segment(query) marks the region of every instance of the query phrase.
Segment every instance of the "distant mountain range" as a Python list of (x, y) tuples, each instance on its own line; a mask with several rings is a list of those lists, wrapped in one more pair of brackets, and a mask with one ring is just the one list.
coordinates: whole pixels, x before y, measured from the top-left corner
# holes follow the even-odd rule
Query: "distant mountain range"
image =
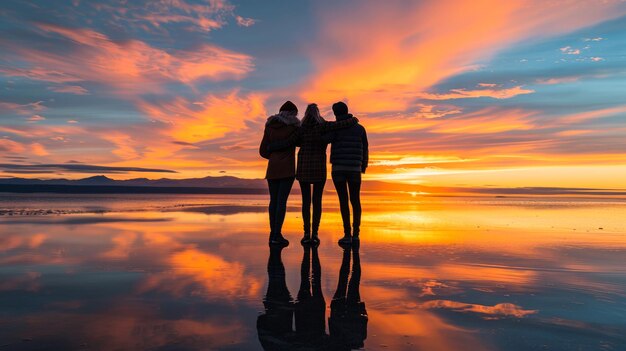
[(266, 184), (264, 180), (260, 179), (244, 179), (231, 176), (227, 176), (183, 179), (171, 179), (165, 178), (157, 179), (137, 178), (125, 180), (115, 180), (102, 175), (73, 180), (65, 179), (39, 179), (17, 178), (0, 178), (0, 184), (29, 185), (60, 185), (83, 186), (121, 186), (144, 187), (176, 187), (199, 188), (229, 188), (254, 189), (265, 188)]
[[(80, 179), (48, 179), (10, 178), (0, 178), (0, 192), (34, 193), (38, 192), (57, 193), (147, 193), (212, 194), (267, 194), (266, 181), (262, 179), (246, 179), (228, 176), (181, 179), (171, 179), (165, 178), (157, 179), (137, 178), (126, 180), (117, 180), (101, 175)], [(626, 197), (626, 190), (620, 189), (537, 187), (498, 188), (492, 187), (479, 188), (463, 187), (435, 187), (367, 180), (363, 182), (362, 187), (363, 191), (389, 192), (399, 192), (423, 195), (446, 196), (456, 195), (491, 196), (559, 196), (564, 195), (589, 197)], [(325, 190), (333, 190), (332, 182), (328, 181)], [(294, 191), (298, 192), (300, 187), (294, 186)]]

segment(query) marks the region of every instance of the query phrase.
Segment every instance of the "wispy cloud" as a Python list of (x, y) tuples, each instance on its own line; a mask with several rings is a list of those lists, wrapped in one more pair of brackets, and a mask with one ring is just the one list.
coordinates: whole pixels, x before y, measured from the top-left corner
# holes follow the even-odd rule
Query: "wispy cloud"
[(487, 89), (465, 90), (467, 89), (453, 89), (449, 92), (440, 94), (436, 93), (419, 93), (417, 96), (424, 99), (433, 100), (449, 100), (454, 99), (475, 98), (488, 97), (498, 99), (506, 99), (525, 94), (530, 94), (535, 91), (531, 89), (526, 89), (521, 86), (517, 86), (509, 88), (495, 89), (491, 88), (490, 84)]
[(117, 167), (103, 166), (84, 164), (68, 163), (66, 164), (0, 164), (0, 169), (8, 172), (15, 171), (27, 172), (31, 171), (36, 172), (44, 171), (53, 173), (58, 172), (87, 173), (120, 173), (139, 172), (162, 173), (176, 173), (175, 171), (164, 169), (153, 169), (137, 167)]
[(55, 92), (62, 93), (68, 93), (78, 95), (88, 95), (89, 91), (88, 90), (81, 86), (75, 85), (69, 85), (67, 86), (57, 86), (49, 87), (48, 89)]
[[(3, 74), (11, 76), (20, 76), (58, 83), (85, 81), (101, 83), (114, 88), (119, 93), (123, 94), (153, 91), (160, 91), (162, 83), (177, 82), (189, 84), (202, 79), (209, 80), (240, 79), (253, 69), (252, 57), (209, 44), (204, 44), (192, 50), (166, 50), (152, 46), (139, 40), (114, 41), (104, 34), (90, 29), (65, 27), (57, 25), (39, 23), (35, 26), (48, 36), (57, 36), (65, 40), (62, 44), (67, 46), (67, 52), (55, 53), (32, 47), (26, 47), (17, 42), (10, 42), (8, 45), (20, 60), (26, 61), (31, 65), (30, 69), (3, 68)], [(81, 91), (71, 87), (74, 92)]]

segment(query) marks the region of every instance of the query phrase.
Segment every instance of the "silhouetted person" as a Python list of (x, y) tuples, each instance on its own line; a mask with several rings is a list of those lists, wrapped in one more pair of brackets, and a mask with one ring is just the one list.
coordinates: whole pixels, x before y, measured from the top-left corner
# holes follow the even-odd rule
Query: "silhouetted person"
[[(323, 119), (316, 104), (308, 104), (301, 126), (288, 140), (274, 142), (269, 144), (269, 152), (285, 149), (294, 145), (299, 146), (296, 176), (300, 185), (302, 197), (302, 213), (304, 233), (301, 243), (306, 244), (312, 241), (315, 245), (319, 243), (318, 233), (322, 212), (322, 196), (327, 177), (326, 156), (327, 142), (321, 139), (323, 134), (332, 131), (353, 126), (359, 121), (353, 117), (336, 122), (328, 122)], [(311, 203), (313, 208), (313, 220), (311, 229)]]
[[(361, 275), (361, 269), (359, 253), (359, 244), (355, 243), (351, 248), (349, 247), (344, 248), (343, 257), (339, 275), (337, 289), (331, 303), (331, 311), (329, 321), (329, 328), (331, 340), (335, 350), (348, 350), (364, 347), (364, 341), (367, 337), (367, 326), (368, 318), (365, 303), (361, 301), (359, 291)], [(351, 252), (353, 257), (352, 273), (348, 281), (350, 270), (350, 258)]]
[(265, 313), (259, 316), (257, 320), (257, 328), (259, 340), (265, 350), (289, 350), (289, 341), (290, 336), (293, 332), (292, 326), (293, 322), (293, 301), (286, 284), (285, 268), (282, 262), (281, 253), (284, 246), (272, 246), (270, 249), (270, 254), (267, 267), (268, 275), (268, 286), (264, 301)]
[[(323, 136), (324, 140), (332, 144), (330, 161), (332, 165), (332, 177), (339, 199), (344, 229), (344, 237), (339, 240), (339, 244), (348, 244), (359, 239), (361, 216), (360, 189), (361, 183), (361, 173), (365, 173), (368, 163), (368, 142), (365, 128), (358, 123), (348, 128), (334, 131)], [(347, 105), (342, 102), (338, 102), (331, 106), (338, 122), (354, 117), (348, 111)], [(350, 223), (350, 212), (349, 201), (352, 205), (353, 215), (352, 229)]]
[(299, 128), (300, 122), (297, 117), (298, 109), (291, 101), (287, 101), (280, 108), (279, 113), (268, 118), (265, 126), (264, 135), (259, 148), (259, 152), (261, 156), (269, 160), (265, 178), (267, 179), (270, 196), (269, 211), (270, 231), (269, 244), (284, 245), (290, 244), (282, 235), (282, 227), (285, 216), (288, 197), (292, 187), (295, 175), (295, 147), (293, 146), (274, 152), (269, 153), (268, 148), (269, 143), (286, 139)]
[(304, 250), (301, 268), (301, 282), (295, 306), (295, 318), (296, 334), (300, 342), (303, 342), (309, 346), (322, 346), (327, 336), (325, 330), (325, 310), (326, 306), (321, 287), (321, 267), (316, 246), (305, 245)]

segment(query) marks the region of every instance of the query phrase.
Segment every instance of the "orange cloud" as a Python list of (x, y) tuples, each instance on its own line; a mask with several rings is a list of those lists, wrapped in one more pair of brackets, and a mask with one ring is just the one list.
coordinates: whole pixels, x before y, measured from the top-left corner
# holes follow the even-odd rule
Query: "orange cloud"
[(31, 150), (34, 155), (41, 156), (45, 156), (49, 155), (49, 153), (44, 146), (40, 143), (33, 143), (29, 146), (31, 146)]
[(246, 120), (265, 117), (264, 97), (256, 94), (240, 95), (236, 90), (226, 95), (208, 95), (200, 102), (191, 102), (182, 98), (178, 98), (170, 102), (163, 102), (152, 104), (144, 102), (139, 102), (139, 108), (149, 116), (171, 126), (167, 133), (171, 139), (191, 143), (213, 139), (222, 136), (227, 133), (243, 128)]
[(547, 36), (566, 32), (625, 14), (619, 0), (607, 1), (602, 4), (569, 0), (530, 3), (522, 0), (503, 1), (491, 0), (444, 0), (435, 2), (419, 2), (391, 1), (338, 5), (334, 11), (321, 13), (322, 29), (318, 43), (310, 53), (316, 70), (303, 87), (302, 96), (305, 100), (326, 104), (341, 99), (347, 99), (357, 112), (405, 111), (419, 95), (447, 77), (476, 68), (476, 63), (488, 59), (499, 50), (528, 37), (539, 34)]
[(5, 153), (20, 153), (24, 152), (25, 148), (21, 143), (8, 139), (0, 139), (0, 151), (4, 152)]

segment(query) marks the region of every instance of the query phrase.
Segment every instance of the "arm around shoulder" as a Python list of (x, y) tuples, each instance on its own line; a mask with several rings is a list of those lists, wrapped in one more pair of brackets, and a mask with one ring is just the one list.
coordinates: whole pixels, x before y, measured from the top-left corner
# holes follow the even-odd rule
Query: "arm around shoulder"
[(357, 124), (359, 120), (355, 117), (350, 117), (350, 118), (340, 121), (329, 121), (325, 123), (320, 126), (322, 133), (327, 132), (329, 132), (340, 129), (350, 127)]

